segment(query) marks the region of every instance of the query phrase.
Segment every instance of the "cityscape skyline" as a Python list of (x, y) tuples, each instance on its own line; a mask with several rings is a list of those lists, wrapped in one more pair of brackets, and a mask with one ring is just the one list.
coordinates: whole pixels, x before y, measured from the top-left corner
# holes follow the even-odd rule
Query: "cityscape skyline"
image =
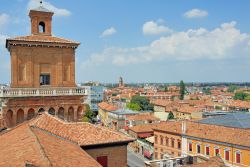
[[(250, 61), (249, 57), (250, 49), (250, 25), (247, 21), (247, 16), (242, 13), (249, 13), (249, 2), (243, 1), (241, 3), (222, 1), (218, 2), (214, 1), (197, 2), (193, 1), (184, 2), (180, 1), (175, 2), (171, 1), (155, 3), (155, 1), (139, 2), (126, 1), (116, 2), (111, 0), (106, 2), (94, 1), (88, 2), (76, 1), (78, 4), (65, 1), (43, 1), (43, 5), (49, 9), (55, 12), (54, 23), (52, 29), (53, 34), (57, 36), (73, 39), (82, 43), (76, 53), (76, 74), (77, 82), (95, 81), (106, 82), (117, 82), (118, 77), (122, 76), (126, 82), (178, 82), (181, 80), (188, 82), (246, 82), (250, 80), (245, 77), (250, 67)], [(30, 35), (30, 25), (28, 17), (28, 10), (39, 5), (39, 0), (17, 0), (13, 3), (5, 0), (3, 5), (0, 8), (0, 60), (4, 64), (0, 67), (1, 83), (10, 83), (10, 57), (5, 46), (5, 38), (20, 35)]]

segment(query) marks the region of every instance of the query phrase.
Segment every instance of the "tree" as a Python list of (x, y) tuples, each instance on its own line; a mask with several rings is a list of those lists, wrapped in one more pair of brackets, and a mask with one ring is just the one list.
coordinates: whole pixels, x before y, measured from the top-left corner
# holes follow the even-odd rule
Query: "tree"
[(181, 79), (180, 84), (180, 100), (183, 100), (184, 99), (185, 91), (185, 85), (183, 81)]
[(85, 116), (83, 118), (83, 122), (89, 122), (89, 118)]
[(248, 96), (245, 92), (241, 91), (242, 92), (236, 92), (234, 96), (234, 100), (246, 100), (244, 99)]
[(150, 104), (149, 100), (145, 97), (137, 95), (133, 96), (130, 102), (130, 103), (137, 104), (139, 105), (141, 109), (139, 109), (144, 111), (147, 110), (153, 110), (153, 106), (154, 105)]
[(203, 93), (207, 94), (205, 95), (210, 95), (211, 93), (211, 88), (206, 88), (205, 86), (202, 90), (203, 90)]
[(171, 111), (168, 115), (168, 119), (167, 117), (168, 120), (174, 119), (174, 115)]
[(94, 113), (90, 108), (89, 104), (85, 104), (86, 109), (85, 113), (83, 117), (83, 122), (87, 122), (91, 121), (95, 118), (95, 114)]
[(230, 85), (228, 89), (228, 92), (234, 93), (236, 89), (237, 91), (238, 87), (235, 85)]
[(250, 95), (247, 95), (244, 99), (244, 100), (249, 101), (250, 101)]
[(168, 92), (168, 86), (165, 86), (164, 91), (167, 92)]
[(133, 103), (128, 103), (126, 106), (127, 108), (132, 110), (135, 111), (140, 111), (141, 110), (141, 106), (140, 108), (139, 104)]

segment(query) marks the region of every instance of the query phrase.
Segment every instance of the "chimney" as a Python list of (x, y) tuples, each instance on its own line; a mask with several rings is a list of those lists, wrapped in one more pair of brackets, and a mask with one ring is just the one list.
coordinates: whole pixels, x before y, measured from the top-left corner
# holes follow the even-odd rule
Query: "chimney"
[(185, 134), (187, 129), (186, 125), (186, 121), (184, 121), (186, 120), (182, 121), (182, 134)]

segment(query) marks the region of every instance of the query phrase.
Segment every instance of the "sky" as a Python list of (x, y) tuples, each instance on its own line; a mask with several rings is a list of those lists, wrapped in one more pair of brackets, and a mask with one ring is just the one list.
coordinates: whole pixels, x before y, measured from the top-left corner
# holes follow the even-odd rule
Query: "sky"
[[(82, 43), (76, 50), (76, 74), (77, 82), (97, 81), (102, 82), (118, 82), (119, 75), (123, 77), (125, 83), (148, 82), (178, 82), (183, 79), (186, 82), (249, 82), (250, 60), (250, 24), (249, 20), (250, 12), (250, 1), (244, 0), (135, 0), (43, 0), (43, 6), (54, 12), (52, 29), (53, 35), (69, 39)], [(39, 6), (39, 0), (1, 0), (0, 11), (0, 83), (10, 83), (10, 57), (9, 53), (5, 47), (5, 42), (6, 38), (26, 35), (30, 35), (30, 20), (28, 16), (29, 10)]]

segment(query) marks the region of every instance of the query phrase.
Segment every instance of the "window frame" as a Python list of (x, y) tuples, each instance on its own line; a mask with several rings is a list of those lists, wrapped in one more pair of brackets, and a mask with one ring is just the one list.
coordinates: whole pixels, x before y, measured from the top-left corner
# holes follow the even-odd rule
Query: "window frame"
[[(209, 145), (205, 145), (205, 154), (206, 156), (210, 156), (210, 146)], [(207, 149), (208, 149), (208, 152), (207, 152)], [(207, 153), (208, 153), (208, 154)]]
[[(41, 73), (40, 76), (40, 86), (50, 86), (51, 84), (51, 77), (50, 73)], [(49, 78), (46, 78), (47, 77)]]
[[(241, 152), (238, 150), (236, 150), (235, 153), (235, 163), (240, 164), (241, 164), (242, 160)], [(237, 155), (239, 155), (239, 162), (236, 160), (238, 160)]]
[[(224, 149), (224, 158), (227, 162), (228, 161), (230, 161), (230, 150), (228, 149)], [(226, 153), (227, 151), (228, 153), (228, 160), (227, 160)]]
[[(189, 152), (193, 152), (193, 146), (192, 142), (189, 142), (188, 145), (188, 150)], [(190, 148), (190, 146), (191, 146), (191, 147)]]
[[(201, 145), (200, 144), (196, 144), (196, 152), (197, 154), (201, 154)], [(199, 152), (197, 151), (199, 150)], [(198, 148), (199, 146), (199, 149)]]

